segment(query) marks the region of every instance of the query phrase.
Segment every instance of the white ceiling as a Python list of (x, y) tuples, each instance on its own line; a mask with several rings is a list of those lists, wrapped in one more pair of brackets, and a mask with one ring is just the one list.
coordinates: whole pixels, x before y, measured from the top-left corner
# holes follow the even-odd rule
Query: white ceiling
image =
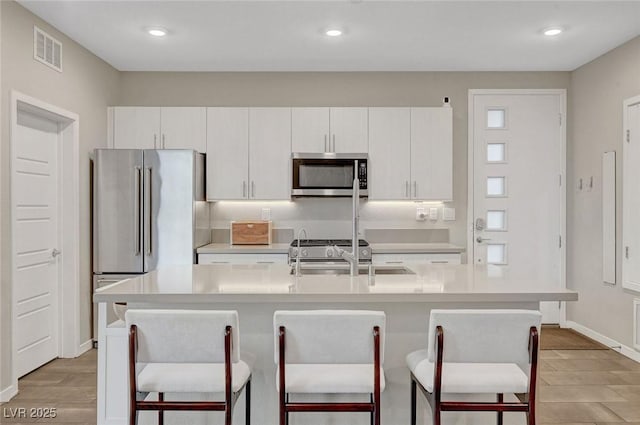
[[(103, 1), (19, 0), (21, 4), (118, 69), (134, 71), (454, 71), (533, 70), (537, 71), (572, 70), (640, 34), (640, 1), (397, 1), (352, 0), (348, 1)], [(162, 39), (150, 37), (143, 29), (150, 26), (166, 27), (171, 33)], [(541, 30), (552, 26), (563, 26), (567, 31), (554, 38), (542, 36)], [(346, 35), (330, 39), (322, 32), (331, 25), (346, 29)]]

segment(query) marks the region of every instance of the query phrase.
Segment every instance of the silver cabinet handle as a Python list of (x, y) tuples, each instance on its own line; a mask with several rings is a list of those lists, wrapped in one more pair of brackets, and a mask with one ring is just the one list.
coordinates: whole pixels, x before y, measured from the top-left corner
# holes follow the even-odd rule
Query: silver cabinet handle
[(257, 261), (256, 264), (273, 264), (276, 262), (272, 261)]
[(165, 134), (162, 134), (162, 149), (165, 149)]
[(408, 198), (410, 197), (409, 188), (409, 181), (405, 181), (405, 197)]
[(247, 183), (248, 182), (244, 181), (243, 182), (242, 196), (243, 198), (247, 197)]
[(417, 181), (415, 181), (413, 182), (414, 194), (414, 198), (418, 197), (417, 196)]
[(431, 264), (447, 264), (450, 262), (446, 260), (433, 260), (432, 259)]
[(403, 261), (385, 261), (385, 264), (403, 264)]
[(476, 239), (477, 244), (478, 243), (482, 243), (486, 241), (490, 241), (492, 239), (488, 238), (484, 238), (480, 236), (479, 235)]
[(251, 197), (254, 198), (255, 198), (255, 182), (253, 181), (251, 181)]
[(151, 248), (152, 240), (152, 222), (151, 224), (152, 216), (152, 193), (151, 195), (152, 186), (151, 181), (152, 171), (151, 167), (145, 167), (145, 197), (146, 195), (145, 203), (146, 221), (145, 244), (146, 255), (150, 256), (152, 252), (152, 246)]
[(332, 152), (335, 152), (335, 134), (333, 134), (333, 147)]
[(140, 245), (141, 241), (140, 234), (140, 226), (141, 214), (140, 207), (141, 199), (140, 201), (141, 193), (141, 167), (135, 167), (135, 175), (134, 173), (135, 181), (134, 188), (135, 192), (134, 197), (134, 231), (135, 235), (134, 248), (134, 252), (137, 257), (140, 253), (141, 249)]
[(157, 147), (157, 134), (154, 134), (154, 149), (158, 148)]
[(327, 140), (327, 136), (325, 133), (324, 138), (324, 152), (328, 152)]

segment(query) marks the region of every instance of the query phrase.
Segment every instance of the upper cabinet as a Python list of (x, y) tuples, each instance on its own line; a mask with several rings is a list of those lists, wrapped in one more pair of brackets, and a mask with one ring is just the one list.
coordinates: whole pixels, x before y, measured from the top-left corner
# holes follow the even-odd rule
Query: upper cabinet
[(368, 108), (364, 107), (353, 108), (349, 107), (340, 107), (332, 108), (326, 107), (308, 108), (292, 108), (291, 118), (292, 122), (292, 152), (325, 153), (366, 153), (368, 146)]
[(118, 148), (141, 149), (192, 149), (202, 152), (206, 152), (206, 108), (200, 107), (114, 107), (113, 112), (113, 147)]
[(207, 108), (207, 199), (211, 201), (224, 200), (283, 200), (290, 199), (291, 115), (291, 108)]
[(406, 200), (411, 199), (410, 186), (411, 177), (410, 162), (411, 153), (410, 116), (410, 108), (369, 108), (369, 161), (370, 165), (369, 178), (369, 199), (376, 200)]
[(369, 198), (373, 200), (452, 200), (452, 108), (369, 108), (369, 137), (370, 179), (371, 185)]

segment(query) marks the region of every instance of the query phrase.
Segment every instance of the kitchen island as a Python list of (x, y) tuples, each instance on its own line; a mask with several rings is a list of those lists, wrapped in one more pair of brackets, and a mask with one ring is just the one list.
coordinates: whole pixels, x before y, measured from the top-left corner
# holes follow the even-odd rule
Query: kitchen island
[[(105, 287), (94, 294), (94, 301), (99, 303), (98, 424), (127, 424), (127, 350), (126, 331), (121, 320), (108, 325), (106, 317), (109, 302), (125, 302), (132, 308), (233, 309), (239, 312), (241, 357), (253, 363), (252, 398), (253, 423), (263, 425), (276, 425), (278, 420), (277, 395), (275, 387), (275, 373), (272, 318), (275, 309), (364, 309), (385, 311), (387, 317), (384, 367), (387, 385), (382, 397), (382, 424), (403, 425), (409, 421), (409, 378), (404, 359), (407, 353), (426, 346), (426, 334), (429, 311), (433, 308), (511, 308), (538, 309), (540, 301), (576, 301), (578, 293), (558, 288), (551, 283), (514, 275), (506, 266), (436, 265), (416, 263), (407, 265), (412, 274), (390, 274), (389, 269), (379, 268), (373, 277), (366, 274), (360, 276), (311, 274), (293, 275), (289, 266), (274, 264), (235, 265), (231, 264), (180, 266), (163, 269)], [(323, 414), (291, 414), (290, 424), (369, 424), (368, 414)], [(212, 423), (223, 423), (220, 412), (204, 413), (170, 413), (166, 414), (165, 423), (206, 423), (202, 415), (208, 415)], [(472, 415), (474, 421), (495, 423), (495, 413), (481, 413)], [(242, 397), (234, 412), (234, 423), (244, 423)], [(156, 423), (155, 413), (141, 413), (139, 424)], [(450, 414), (444, 419), (456, 423), (470, 414)], [(507, 415), (507, 422), (524, 423), (524, 415)], [(428, 413), (428, 409), (419, 397), (420, 418)]]

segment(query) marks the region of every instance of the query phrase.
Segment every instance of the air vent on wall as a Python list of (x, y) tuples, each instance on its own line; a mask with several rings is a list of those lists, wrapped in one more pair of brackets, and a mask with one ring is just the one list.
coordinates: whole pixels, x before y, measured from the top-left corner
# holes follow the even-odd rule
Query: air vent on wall
[(62, 73), (62, 44), (48, 34), (34, 25), (34, 58), (38, 61)]

